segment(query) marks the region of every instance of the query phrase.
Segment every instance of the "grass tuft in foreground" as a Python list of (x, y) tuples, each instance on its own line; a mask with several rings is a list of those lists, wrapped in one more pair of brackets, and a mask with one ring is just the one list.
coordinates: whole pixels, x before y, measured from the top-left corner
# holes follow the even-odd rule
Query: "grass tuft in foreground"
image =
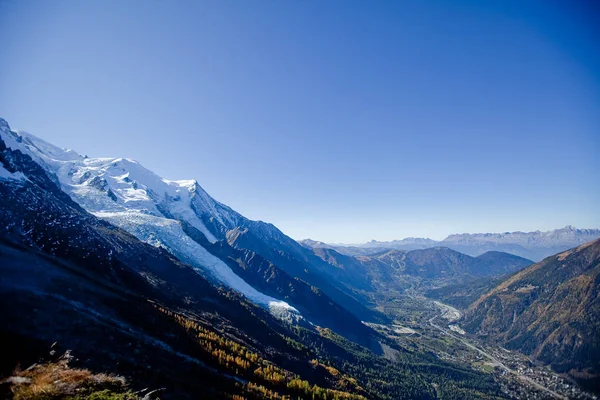
[(86, 369), (71, 368), (68, 363), (72, 358), (68, 352), (56, 361), (40, 364), (35, 364), (25, 370), (16, 370), (11, 377), (4, 380), (2, 384), (8, 386), (14, 400), (51, 400), (55, 399), (76, 400), (90, 399), (95, 400), (139, 400), (138, 396), (129, 389), (125, 377), (109, 374), (95, 374)]

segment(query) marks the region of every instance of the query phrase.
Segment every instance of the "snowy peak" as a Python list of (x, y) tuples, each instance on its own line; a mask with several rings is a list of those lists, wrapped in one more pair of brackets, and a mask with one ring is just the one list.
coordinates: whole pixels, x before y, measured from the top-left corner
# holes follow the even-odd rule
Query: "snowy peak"
[(217, 239), (204, 225), (193, 210), (194, 208), (207, 213), (214, 213), (219, 220), (223, 220), (222, 215), (216, 213), (215, 201), (205, 192), (195, 180), (166, 180), (144, 167), (138, 162), (129, 158), (91, 158), (80, 155), (74, 151), (57, 147), (29, 133), (15, 133), (10, 131), (8, 124), (4, 121), (4, 131), (8, 139), (9, 147), (16, 149), (28, 154), (58, 180), (62, 189), (87, 210), (93, 213), (134, 211), (158, 217), (172, 217), (189, 223), (204, 234), (209, 241), (213, 242)]
[(41, 154), (46, 155), (49, 159), (53, 159), (57, 161), (71, 161), (84, 159), (85, 158), (72, 150), (68, 149), (64, 149), (51, 144), (36, 136), (27, 132), (19, 131), (18, 134), (24, 144), (28, 146), (32, 150), (36, 150)]
[[(203, 247), (200, 240), (188, 236), (189, 229), (199, 232), (210, 242), (215, 243), (218, 239), (207, 227), (203, 221), (214, 221), (218, 224), (231, 226), (243, 217), (209, 196), (195, 180), (169, 180), (162, 178), (136, 161), (128, 158), (90, 158), (73, 151), (55, 146), (31, 134), (13, 132), (6, 121), (0, 119), (0, 133), (3, 141), (9, 149), (28, 155), (54, 180), (63, 191), (88, 212), (125, 230), (142, 241), (165, 249), (201, 273), (243, 294), (252, 301), (271, 310), (273, 314), (301, 319), (296, 309), (284, 302), (259, 292), (234, 273), (230, 267)], [(0, 178), (14, 179), (19, 177), (2, 167), (0, 171)]]

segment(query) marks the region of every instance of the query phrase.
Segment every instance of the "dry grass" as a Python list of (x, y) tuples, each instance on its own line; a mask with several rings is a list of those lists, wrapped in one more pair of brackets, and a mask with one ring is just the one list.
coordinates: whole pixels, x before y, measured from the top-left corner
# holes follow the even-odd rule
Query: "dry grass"
[(26, 400), (77, 399), (96, 399), (135, 400), (139, 398), (127, 388), (127, 383), (123, 377), (104, 374), (94, 374), (88, 370), (71, 368), (69, 364), (70, 357), (68, 353), (55, 362), (40, 364), (36, 364), (23, 371), (16, 370), (12, 377), (7, 379), (2, 383), (9, 384), (14, 400)]

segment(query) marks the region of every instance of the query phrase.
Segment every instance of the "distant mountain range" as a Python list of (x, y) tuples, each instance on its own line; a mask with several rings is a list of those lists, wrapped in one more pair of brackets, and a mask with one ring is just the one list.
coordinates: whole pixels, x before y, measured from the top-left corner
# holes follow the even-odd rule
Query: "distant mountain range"
[(322, 247), (331, 248), (341, 253), (351, 255), (367, 254), (385, 249), (409, 250), (422, 249), (438, 246), (443, 246), (473, 256), (478, 256), (489, 251), (497, 251), (510, 253), (521, 257), (538, 261), (546, 257), (590, 241), (600, 237), (600, 229), (578, 229), (572, 226), (566, 227), (549, 231), (490, 233), (479, 233), (471, 234), (467, 233), (450, 235), (441, 242), (426, 238), (410, 238), (385, 242), (375, 240), (362, 244), (351, 245), (329, 244), (308, 239), (299, 242), (303, 245), (309, 247)]
[(600, 239), (547, 258), (512, 275), (482, 295), (468, 307), (462, 325), (466, 330), (496, 342), (510, 349), (516, 349), (552, 366), (555, 370), (569, 374), (596, 391), (600, 388)]

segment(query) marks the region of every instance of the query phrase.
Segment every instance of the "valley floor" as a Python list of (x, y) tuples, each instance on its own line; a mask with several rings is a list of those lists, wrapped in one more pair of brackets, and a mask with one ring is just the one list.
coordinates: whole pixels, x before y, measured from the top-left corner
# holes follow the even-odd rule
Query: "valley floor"
[[(377, 307), (395, 319), (392, 325), (367, 324), (406, 348), (417, 349), (434, 353), (438, 358), (462, 365), (469, 365), (473, 368), (492, 375), (501, 386), (508, 397), (524, 399), (582, 399), (589, 400), (598, 399), (595, 395), (582, 391), (568, 378), (554, 372), (549, 368), (532, 362), (529, 358), (519, 353), (485, 343), (465, 333), (456, 322), (462, 316), (460, 311), (449, 305), (414, 294), (382, 304)], [(388, 358), (394, 356), (387, 353)]]

